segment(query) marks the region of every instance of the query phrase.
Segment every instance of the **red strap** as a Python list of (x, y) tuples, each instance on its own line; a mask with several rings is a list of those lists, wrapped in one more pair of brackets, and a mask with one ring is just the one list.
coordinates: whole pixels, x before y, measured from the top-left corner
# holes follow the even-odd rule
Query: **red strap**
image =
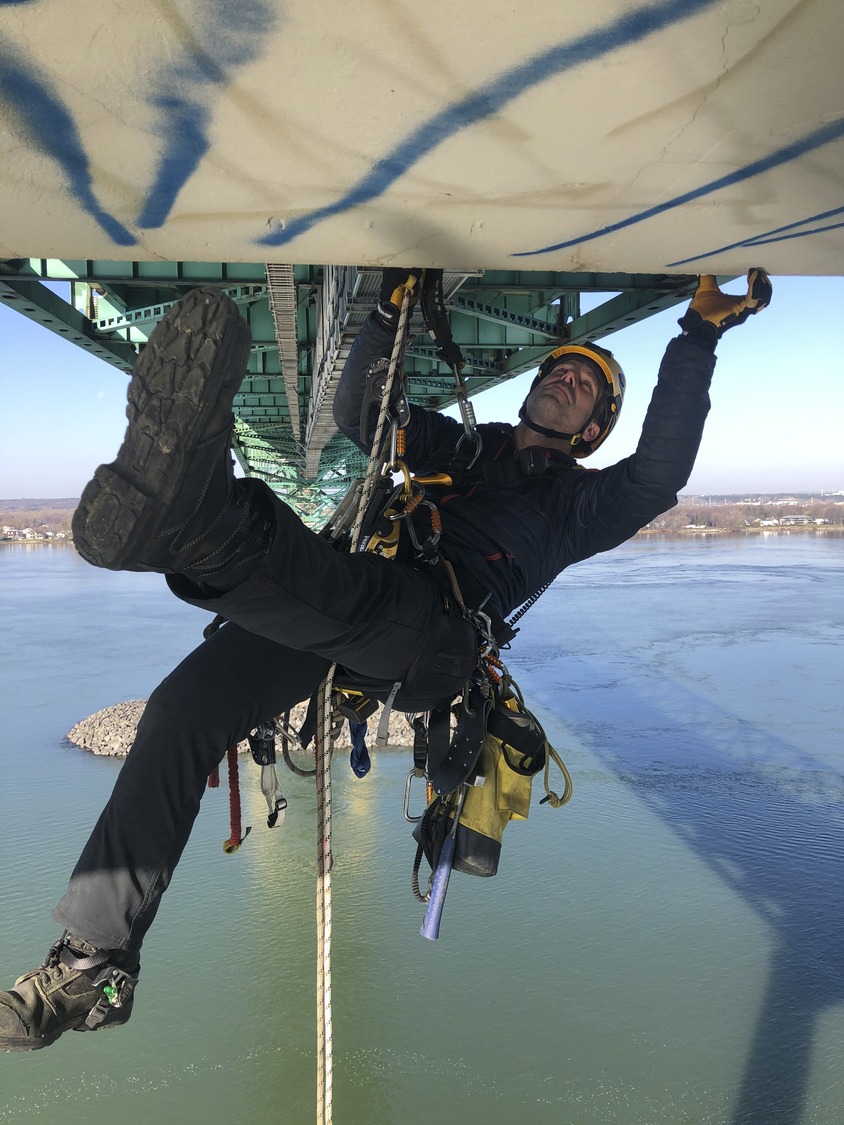
[(224, 849), (228, 852), (233, 852), (239, 847), (242, 841), (241, 830), (241, 807), (239, 783), (239, 769), (237, 745), (229, 746), (227, 752), (228, 772), (230, 796), (230, 837)]

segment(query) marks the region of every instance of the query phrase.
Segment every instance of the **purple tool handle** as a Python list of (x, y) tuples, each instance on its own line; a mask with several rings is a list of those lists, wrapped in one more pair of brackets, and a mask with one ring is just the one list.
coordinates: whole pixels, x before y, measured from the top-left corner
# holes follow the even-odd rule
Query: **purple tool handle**
[(438, 864), (432, 882), (429, 901), (423, 924), (420, 930), (421, 935), (430, 940), (437, 940), (439, 933), (439, 927), (453, 864), (455, 848), (455, 840), (450, 834), (445, 840), (442, 847)]

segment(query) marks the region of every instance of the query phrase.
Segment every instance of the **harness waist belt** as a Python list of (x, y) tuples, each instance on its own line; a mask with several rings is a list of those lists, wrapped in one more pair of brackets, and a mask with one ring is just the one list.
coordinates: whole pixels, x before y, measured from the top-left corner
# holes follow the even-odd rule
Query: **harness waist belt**
[(468, 572), (452, 563), (452, 567), (466, 606), (469, 610), (478, 610), (488, 616), (491, 622), (493, 635), (497, 644), (502, 647), (509, 643), (516, 635), (518, 631), (511, 628), (502, 616), (489, 602), (489, 593), (476, 578)]

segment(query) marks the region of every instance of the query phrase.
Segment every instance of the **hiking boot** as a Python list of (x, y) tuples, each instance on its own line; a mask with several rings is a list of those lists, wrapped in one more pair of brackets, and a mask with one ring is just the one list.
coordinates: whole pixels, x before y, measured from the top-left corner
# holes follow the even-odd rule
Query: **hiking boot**
[[(114, 462), (99, 467), (84, 491), (72, 521), (75, 548), (89, 563), (109, 569), (186, 573), (193, 578), (211, 580), (248, 556), (263, 557), (270, 540), (271, 505), (269, 488), (256, 481), (234, 480), (230, 450), (233, 399), (241, 384), (250, 350), (250, 332), (234, 303), (219, 290), (208, 287), (193, 290), (173, 306), (156, 327), (135, 365), (128, 393), (126, 436)], [(232, 585), (241, 580), (239, 568)]]
[(85, 1031), (112, 1028), (126, 1023), (131, 1016), (134, 990), (137, 984), (137, 958), (131, 973), (115, 964), (115, 960), (128, 961), (132, 955), (99, 950), (64, 933), (49, 951), (41, 967), (21, 976), (9, 992), (0, 992), (0, 1051), (22, 1051), (39, 1049), (49, 1045), (67, 1030)]

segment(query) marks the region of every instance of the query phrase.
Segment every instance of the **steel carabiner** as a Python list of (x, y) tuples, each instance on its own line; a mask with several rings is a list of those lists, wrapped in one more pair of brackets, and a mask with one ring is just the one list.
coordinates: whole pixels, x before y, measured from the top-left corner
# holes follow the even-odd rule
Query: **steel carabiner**
[[(409, 772), (406, 779), (405, 786), (403, 804), (403, 815), (405, 820), (410, 823), (417, 823), (422, 820), (424, 813), (414, 816), (410, 815), (409, 809), (412, 784), (414, 778), (417, 777), (426, 780), (425, 776), (424, 771), (414, 767)], [(427, 793), (428, 789), (426, 781), (426, 808), (427, 806)]]

